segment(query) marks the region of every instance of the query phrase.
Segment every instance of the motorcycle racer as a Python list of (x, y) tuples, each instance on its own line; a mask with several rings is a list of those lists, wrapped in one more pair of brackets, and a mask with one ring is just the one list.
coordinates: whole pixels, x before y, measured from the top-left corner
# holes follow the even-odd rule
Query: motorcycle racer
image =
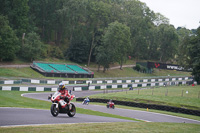
[(89, 98), (89, 96), (83, 100), (82, 104), (87, 104), (88, 105), (90, 101)]
[(69, 117), (73, 117), (76, 113), (76, 109), (75, 105), (71, 102), (75, 97), (75, 95), (71, 94), (69, 94), (68, 90), (65, 86), (63, 82), (59, 83), (59, 86), (57, 90), (54, 94), (52, 94), (47, 98), (50, 99), (51, 99), (52, 103), (50, 110), (52, 115), (55, 117), (60, 113), (68, 114)]
[(113, 108), (114, 109), (115, 108), (114, 103), (111, 98), (108, 103), (107, 101), (107, 106), (106, 104), (107, 108)]
[(61, 98), (64, 99), (65, 102), (69, 103), (69, 98), (70, 100), (71, 96), (68, 91), (66, 87), (65, 88), (65, 84), (61, 82), (60, 84), (59, 82), (59, 86), (58, 90), (61, 94)]

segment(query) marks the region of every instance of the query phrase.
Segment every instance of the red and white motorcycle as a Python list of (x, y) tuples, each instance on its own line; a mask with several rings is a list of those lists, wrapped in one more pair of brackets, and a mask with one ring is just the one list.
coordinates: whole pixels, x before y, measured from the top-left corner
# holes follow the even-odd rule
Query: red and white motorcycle
[(75, 95), (71, 95), (71, 98), (65, 97), (65, 99), (64, 99), (59, 91), (58, 91), (56, 92), (52, 95), (47, 98), (50, 99), (51, 99), (52, 103), (51, 108), (50, 110), (52, 115), (55, 117), (60, 113), (63, 113), (68, 114), (69, 117), (73, 117), (76, 113), (76, 108), (74, 104), (69, 102), (75, 98)]

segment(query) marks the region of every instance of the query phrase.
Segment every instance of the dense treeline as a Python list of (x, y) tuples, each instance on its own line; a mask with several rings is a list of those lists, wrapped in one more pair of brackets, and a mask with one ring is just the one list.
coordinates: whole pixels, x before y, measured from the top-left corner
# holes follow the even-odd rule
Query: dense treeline
[(175, 29), (174, 26), (169, 24), (169, 20), (160, 13), (155, 13), (148, 8), (145, 3), (143, 3), (137, 0), (59, 0), (1, 0), (0, 11), (0, 61), (12, 60), (16, 57), (23, 58), (32, 61), (41, 58), (51, 57), (64, 58), (80, 63), (85, 61), (89, 65), (91, 61), (95, 62), (104, 67), (104, 70), (108, 69), (110, 64), (118, 62), (122, 66), (128, 56), (138, 59), (155, 60), (163, 62), (177, 62), (180, 64), (187, 65), (190, 59), (190, 52), (187, 44), (192, 44), (191, 38), (198, 36), (193, 32), (184, 28)]

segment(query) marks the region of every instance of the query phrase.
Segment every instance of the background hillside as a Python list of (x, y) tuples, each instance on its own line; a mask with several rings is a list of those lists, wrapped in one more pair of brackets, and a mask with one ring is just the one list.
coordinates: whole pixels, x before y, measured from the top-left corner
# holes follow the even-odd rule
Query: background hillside
[[(88, 69), (94, 72), (94, 78), (103, 78), (107, 77), (111, 78), (122, 77), (143, 77), (162, 76), (191, 76), (191, 72), (187, 72), (171, 70), (157, 69), (153, 69), (153, 72), (151, 73), (144, 73), (134, 70), (132, 66), (135, 66), (135, 61), (131, 60), (129, 60), (123, 65), (123, 69), (120, 69), (120, 66), (117, 64), (112, 64), (109, 69), (105, 72), (103, 72), (103, 70), (102, 66), (98, 72), (98, 65), (94, 63), (91, 63), (90, 67), (89, 67), (83, 63), (81, 64), (77, 64), (79, 65)], [(13, 62), (8, 62), (0, 63), (0, 78), (15, 78), (19, 77), (32, 78), (37, 78), (56, 79), (60, 79), (57, 77), (46, 77), (33, 70), (34, 69), (30, 68), (31, 62), (24, 62), (20, 60), (16, 60)], [(45, 60), (45, 62), (62, 63), (71, 63), (76, 64), (76, 63), (70, 61), (54, 59), (55, 60), (50, 59), (49, 60)]]
[(44, 60), (47, 58), (55, 58), (72, 61), (78, 63), (83, 63), (90, 67), (91, 62), (103, 67), (104, 72), (113, 64), (118, 64), (122, 67), (128, 58), (133, 58), (139, 60), (153, 60), (161, 62), (167, 62), (179, 64), (187, 68), (193, 67), (193, 74), (198, 81), (199, 77), (199, 56), (200, 51), (199, 36), (199, 30), (195, 29), (189, 30), (183, 27), (174, 28), (174, 26), (169, 24), (169, 19), (159, 13), (154, 13), (146, 4), (136, 0), (130, 0), (126, 1), (122, 0), (75, 0), (47, 0), (43, 1), (33, 0), (2, 0), (0, 7), (0, 62), (12, 61), (16, 58), (29, 61)]

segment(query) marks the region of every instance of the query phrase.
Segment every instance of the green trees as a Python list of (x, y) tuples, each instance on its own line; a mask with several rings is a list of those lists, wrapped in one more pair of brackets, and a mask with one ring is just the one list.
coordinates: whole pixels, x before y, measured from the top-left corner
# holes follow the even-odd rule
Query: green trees
[(196, 36), (192, 36), (190, 42), (189, 51), (188, 53), (190, 58), (190, 62), (193, 70), (192, 73), (193, 76), (194, 74), (194, 77), (198, 84), (200, 84), (200, 26), (197, 30), (197, 32)]
[(170, 25), (162, 24), (159, 27), (159, 37), (158, 35), (159, 41), (159, 57), (161, 62), (165, 62), (170, 60), (171, 58), (172, 60), (177, 52), (178, 43), (179, 39), (178, 41), (178, 36), (176, 32), (174, 27)]
[(176, 59), (178, 64), (185, 67), (185, 68), (189, 68), (191, 67), (189, 61), (190, 57), (189, 57), (190, 37), (192, 34), (193, 33), (189, 30), (185, 28), (179, 27), (178, 26), (177, 31), (179, 38), (178, 54), (177, 58)]
[(43, 43), (40, 41), (40, 37), (35, 33), (34, 32), (27, 34), (27, 38), (26, 36), (25, 39), (24, 43), (22, 47), (21, 54), (21, 56), (28, 60), (32, 61), (39, 58), (41, 56), (42, 52), (42, 51), (44, 47)]
[(94, 0), (89, 2), (88, 1), (87, 8), (86, 23), (87, 30), (88, 34), (89, 46), (90, 50), (89, 48), (88, 65), (89, 67), (90, 63), (91, 57), (93, 54), (93, 52), (95, 48), (98, 44), (99, 38), (102, 38), (99, 36), (103, 36), (102, 31), (108, 26), (109, 22), (109, 18), (111, 13), (110, 10), (111, 6), (105, 2)]
[(128, 55), (129, 50), (130, 46), (130, 28), (125, 25), (120, 23), (116, 21), (116, 22), (111, 23), (106, 31), (105, 35), (103, 37), (103, 45), (98, 48), (97, 51), (98, 51), (97, 58), (97, 63), (100, 65), (104, 66), (104, 70), (105, 72), (106, 68), (109, 68), (109, 65), (112, 63), (118, 62), (120, 65), (120, 69), (122, 69), (122, 66), (124, 62), (125, 62)]
[(98, 72), (101, 65), (102, 67), (103, 65), (104, 70), (103, 68), (103, 72), (107, 71), (105, 70), (108, 69), (110, 64), (114, 62), (114, 58), (113, 60), (114, 54), (111, 48), (109, 47), (113, 47), (111, 45), (107, 46), (103, 45), (102, 46), (96, 47), (96, 54), (97, 52), (96, 58), (96, 62), (98, 65)]
[(14, 30), (16, 30), (16, 34), (18, 38), (19, 36), (21, 40), (21, 38), (23, 33), (25, 33), (28, 29), (29, 24), (28, 13), (29, 11), (28, 0), (2, 0), (1, 3), (1, 7), (0, 12), (3, 16), (7, 16), (9, 23), (10, 27)]
[(113, 46), (112, 50), (114, 53), (114, 61), (117, 61), (120, 65), (120, 69), (122, 69), (122, 66), (123, 64), (126, 60), (128, 56), (129, 50), (130, 46), (131, 48), (130, 41), (131, 32), (130, 34), (130, 28), (125, 25), (120, 23), (116, 21), (116, 22), (109, 24), (109, 25), (108, 29), (104, 37), (104, 42), (106, 46), (111, 45)]
[[(41, 1), (35, 0), (1, 0), (0, 9), (1, 21), (3, 24), (0, 29), (1, 33), (1, 51), (0, 55), (1, 60), (14, 59), (14, 56), (22, 57), (28, 60), (47, 57), (64, 58), (69, 59), (75, 62), (84, 62), (90, 65), (90, 62), (95, 62), (104, 67), (104, 71), (108, 68), (111, 63), (119, 63), (121, 67), (129, 55), (136, 59), (154, 60), (164, 62), (177, 62), (185, 66), (191, 63), (189, 52), (191, 40), (191, 33), (195, 33), (196, 29), (191, 30), (183, 29), (175, 29), (169, 22), (168, 18), (159, 13), (155, 13), (148, 8), (146, 4), (136, 0), (45, 0)], [(25, 41), (21, 38), (25, 32)]]
[(187, 29), (179, 27), (177, 30), (177, 32), (179, 36), (180, 43), (179, 47), (178, 62), (180, 65), (184, 66), (184, 67), (186, 70), (192, 68), (192, 75), (193, 75), (195, 80), (196, 80), (199, 85), (200, 83), (200, 26), (196, 31), (196, 33), (193, 32)]
[(18, 51), (19, 50), (18, 39), (15, 34), (15, 33), (9, 25), (9, 23), (5, 16), (0, 15), (0, 61), (7, 60), (13, 60), (15, 56), (15, 55)]
[(84, 36), (81, 36), (81, 32), (78, 33), (78, 31), (76, 35), (77, 35), (79, 36), (74, 36), (72, 40), (71, 44), (66, 54), (67, 57), (72, 61), (79, 63), (85, 62), (87, 61), (88, 49), (88, 44), (86, 39), (84, 39)]

